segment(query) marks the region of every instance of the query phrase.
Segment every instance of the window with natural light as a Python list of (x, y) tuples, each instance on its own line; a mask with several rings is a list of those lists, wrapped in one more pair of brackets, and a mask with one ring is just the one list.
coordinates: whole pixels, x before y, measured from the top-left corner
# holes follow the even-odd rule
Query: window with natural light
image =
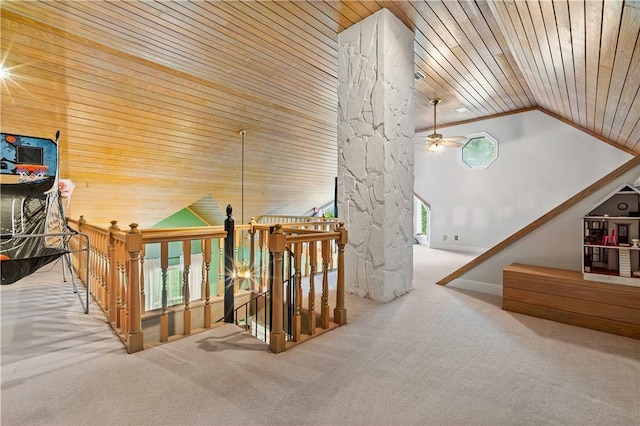
[(470, 135), (460, 150), (460, 161), (469, 168), (475, 170), (482, 170), (487, 168), (498, 156), (498, 141), (487, 133), (482, 133)]
[(414, 196), (414, 229), (416, 237), (423, 242), (428, 239), (429, 231), (428, 233), (429, 219), (429, 209), (421, 201), (421, 200)]

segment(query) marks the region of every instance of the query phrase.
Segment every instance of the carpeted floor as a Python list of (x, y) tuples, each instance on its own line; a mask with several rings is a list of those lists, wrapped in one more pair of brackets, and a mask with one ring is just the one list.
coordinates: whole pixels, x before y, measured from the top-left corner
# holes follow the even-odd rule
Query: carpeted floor
[(84, 315), (76, 295), (61, 280), (59, 269), (39, 272), (14, 285), (1, 287), (1, 425), (203, 425), (254, 424), (287, 425), (313, 424), (330, 425), (640, 425), (640, 341), (502, 311), (500, 297), (434, 285), (436, 281), (471, 259), (468, 255), (414, 247), (414, 291), (392, 302), (383, 304), (347, 295), (348, 324), (277, 356), (266, 351), (266, 346), (229, 325), (128, 356), (95, 304), (89, 315)]

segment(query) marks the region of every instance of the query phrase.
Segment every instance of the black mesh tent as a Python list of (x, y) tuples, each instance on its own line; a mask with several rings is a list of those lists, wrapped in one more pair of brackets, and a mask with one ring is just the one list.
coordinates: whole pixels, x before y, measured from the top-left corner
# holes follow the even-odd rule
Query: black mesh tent
[(1, 238), (2, 256), (2, 284), (11, 284), (34, 272), (43, 266), (57, 259), (65, 253), (64, 245), (56, 241), (47, 244), (43, 238), (27, 237), (31, 235), (41, 235), (46, 233), (47, 203), (47, 192), (53, 184), (53, 179), (49, 179), (43, 181), (28, 183), (2, 184), (2, 202), (0, 222), (2, 233)]
[[(71, 278), (74, 292), (77, 292), (85, 312), (88, 313), (88, 286), (86, 286), (86, 296), (83, 300), (78, 290), (72, 267), (70, 242), (72, 238), (79, 238), (83, 240), (77, 245), (86, 257), (87, 272), (85, 277), (89, 277), (88, 265), (89, 245), (88, 237), (74, 230), (67, 225), (58, 187), (57, 172), (55, 176), (31, 175), (28, 179), (21, 178), (12, 182), (3, 180), (0, 186), (0, 268), (2, 285), (13, 284), (48, 264), (59, 259), (63, 259), (63, 276), (66, 280), (65, 268)], [(3, 163), (7, 159), (3, 157)]]

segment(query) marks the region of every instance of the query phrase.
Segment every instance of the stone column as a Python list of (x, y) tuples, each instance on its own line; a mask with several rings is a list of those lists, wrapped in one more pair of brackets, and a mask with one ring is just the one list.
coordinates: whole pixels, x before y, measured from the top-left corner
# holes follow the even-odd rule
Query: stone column
[(414, 34), (386, 9), (383, 9), (339, 34), (338, 143), (338, 201), (339, 213), (349, 231), (349, 241), (345, 249), (346, 291), (379, 301), (389, 301), (411, 290), (412, 286), (414, 150), (413, 92), (414, 88)]

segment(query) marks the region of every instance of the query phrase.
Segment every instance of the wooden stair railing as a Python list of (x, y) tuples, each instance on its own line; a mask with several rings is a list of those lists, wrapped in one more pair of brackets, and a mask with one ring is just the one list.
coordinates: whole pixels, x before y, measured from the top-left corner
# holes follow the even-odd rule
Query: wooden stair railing
[[(345, 290), (344, 279), (344, 248), (349, 237), (343, 223), (339, 223), (335, 230), (321, 232), (293, 227), (284, 228), (278, 223), (270, 235), (269, 249), (273, 259), (273, 272), (271, 288), (272, 317), (270, 341), (271, 352), (278, 353), (325, 331), (346, 324), (347, 319), (344, 294)], [(302, 252), (314, 252), (318, 241), (321, 247), (322, 275), (322, 291), (319, 322), (316, 316), (314, 274), (309, 277), (310, 282), (305, 325), (308, 332), (303, 334), (302, 259)], [(329, 288), (329, 271), (331, 259), (331, 241), (337, 245), (337, 268), (335, 305), (332, 319), (330, 315)], [(284, 254), (289, 249), (293, 254), (293, 262), (294, 280), (288, 284), (295, 287), (285, 290), (283, 280)], [(287, 334), (284, 329), (283, 305), (287, 309), (292, 309), (293, 314), (289, 324), (291, 328), (290, 340), (287, 340)], [(314, 246), (310, 249), (304, 250), (304, 246)], [(310, 269), (315, 270), (313, 265)]]
[[(220, 227), (203, 227), (164, 229), (139, 229), (137, 224), (131, 224), (127, 231), (121, 230), (115, 220), (109, 228), (93, 226), (82, 217), (76, 221), (69, 219), (70, 225), (90, 236), (91, 254), (89, 260), (92, 272), (85, 280), (95, 301), (105, 313), (109, 322), (130, 353), (210, 328), (216, 324), (212, 319), (219, 317), (213, 311), (222, 307), (223, 293), (220, 283), (223, 278), (222, 249), (227, 233)], [(323, 275), (334, 265), (339, 268), (346, 238), (344, 227), (337, 231), (335, 222), (319, 222), (291, 224), (283, 235), (285, 246), (295, 244), (299, 247), (296, 263), (296, 286), (302, 277), (317, 270), (317, 243), (321, 240)], [(251, 270), (256, 274), (248, 289), (238, 289), (238, 283), (234, 287), (234, 302), (236, 306), (251, 297), (252, 292), (266, 291), (269, 259), (273, 239), (268, 231), (282, 226), (259, 225), (253, 222), (237, 227), (250, 233), (250, 256)], [(181, 298), (173, 306), (168, 284), (172, 258), (170, 252), (180, 246), (182, 274)], [(158, 251), (156, 257), (161, 288), (152, 295), (145, 292), (145, 269), (151, 268), (150, 252)], [(337, 297), (334, 321), (345, 323), (344, 295)], [(191, 252), (202, 257), (202, 268), (192, 268)], [(202, 280), (196, 283), (189, 282), (191, 269), (201, 272)], [(193, 252), (192, 243), (199, 244), (202, 253)], [(191, 298), (194, 288), (200, 292), (200, 297)], [(155, 304), (159, 293), (161, 297), (161, 307)], [(149, 331), (149, 324), (154, 325), (159, 331)], [(322, 313), (328, 319), (327, 303)], [(218, 284), (218, 291), (212, 294), (211, 288)], [(315, 303), (312, 296), (309, 305), (311, 310)], [(301, 307), (297, 307), (296, 317), (302, 313)], [(336, 248), (338, 255), (334, 257), (332, 248)], [(145, 310), (147, 300), (152, 307)], [(344, 283), (337, 286), (344, 292)], [(327, 287), (323, 300), (329, 296)], [(297, 341), (301, 329), (297, 327)]]

